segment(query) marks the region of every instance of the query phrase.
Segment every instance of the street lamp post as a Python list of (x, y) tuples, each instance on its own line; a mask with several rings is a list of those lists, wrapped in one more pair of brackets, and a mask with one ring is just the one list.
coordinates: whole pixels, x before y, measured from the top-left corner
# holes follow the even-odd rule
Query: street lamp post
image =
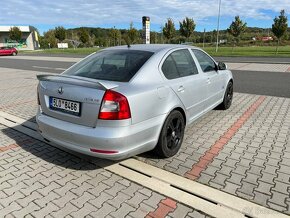
[(220, 18), (220, 14), (221, 4), (221, 0), (219, 0), (219, 4), (218, 17), (217, 31), (217, 35), (216, 48), (216, 52), (218, 52), (219, 37), (219, 32)]

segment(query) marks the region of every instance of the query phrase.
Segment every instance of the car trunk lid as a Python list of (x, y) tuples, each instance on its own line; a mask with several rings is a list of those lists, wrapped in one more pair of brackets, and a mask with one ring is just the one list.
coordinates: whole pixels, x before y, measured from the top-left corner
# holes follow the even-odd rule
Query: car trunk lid
[(55, 75), (38, 75), (39, 85), (38, 89), (42, 112), (47, 115), (68, 122), (91, 127), (95, 127), (97, 123), (100, 108), (105, 90), (117, 87), (118, 85), (112, 82), (104, 82), (93, 79), (75, 76)]

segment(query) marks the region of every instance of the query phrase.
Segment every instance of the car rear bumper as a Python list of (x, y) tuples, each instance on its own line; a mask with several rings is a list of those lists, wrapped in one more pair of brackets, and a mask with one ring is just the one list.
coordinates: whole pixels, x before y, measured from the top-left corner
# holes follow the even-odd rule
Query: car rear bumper
[[(41, 135), (46, 139), (58, 145), (77, 152), (97, 157), (115, 160), (122, 159), (151, 150), (154, 148), (158, 141), (159, 135), (164, 121), (167, 115), (162, 115), (146, 121), (133, 125), (118, 127), (97, 127), (93, 128), (75, 124), (53, 118), (39, 112), (36, 118)], [(103, 151), (116, 151), (116, 153), (103, 153)], [(89, 149), (99, 150), (97, 152), (93, 152)]]

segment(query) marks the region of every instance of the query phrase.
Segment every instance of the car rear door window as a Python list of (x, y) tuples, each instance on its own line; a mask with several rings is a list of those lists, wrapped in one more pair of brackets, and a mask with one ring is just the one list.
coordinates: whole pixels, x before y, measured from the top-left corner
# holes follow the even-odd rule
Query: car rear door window
[(164, 74), (167, 79), (173, 79), (181, 77), (184, 77), (196, 74), (198, 74), (198, 71), (196, 66), (189, 51), (186, 49), (181, 49), (183, 50), (178, 50), (173, 52), (167, 57), (162, 66), (162, 70)]
[(108, 50), (99, 52), (85, 59), (63, 73), (69, 75), (78, 76), (96, 79), (112, 81), (127, 82), (132, 78), (150, 57), (152, 56), (153, 52), (133, 50)]
[(192, 50), (200, 65), (203, 71), (204, 72), (215, 71), (216, 69), (216, 65), (214, 61), (205, 53), (199, 50), (195, 49)]

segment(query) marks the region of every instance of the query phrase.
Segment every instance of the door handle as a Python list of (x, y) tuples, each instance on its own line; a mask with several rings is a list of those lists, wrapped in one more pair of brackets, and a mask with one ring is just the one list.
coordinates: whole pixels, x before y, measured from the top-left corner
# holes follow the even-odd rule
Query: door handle
[(177, 91), (180, 92), (184, 92), (185, 90), (186, 89), (182, 86), (180, 86)]
[(210, 84), (211, 82), (210, 78), (207, 78), (207, 84)]

